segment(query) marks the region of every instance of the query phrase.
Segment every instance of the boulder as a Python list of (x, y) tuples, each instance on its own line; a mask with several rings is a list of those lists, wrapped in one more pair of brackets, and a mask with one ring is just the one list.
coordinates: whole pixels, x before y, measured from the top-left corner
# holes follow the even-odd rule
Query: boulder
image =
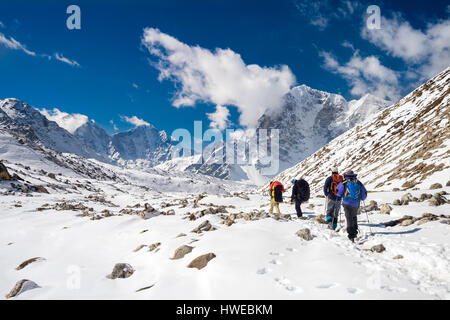
[(154, 243), (149, 246), (149, 250), (148, 250), (149, 252), (153, 251), (158, 248), (161, 244), (160, 242), (155, 242), (157, 243)]
[(309, 241), (313, 239), (312, 235), (311, 234), (310, 229), (306, 228), (305, 228), (296, 232), (296, 235), (301, 238), (307, 241)]
[(196, 228), (191, 231), (191, 232), (196, 233), (201, 233), (203, 231), (208, 231), (212, 229), (212, 226), (208, 220), (207, 220), (202, 223)]
[(401, 255), (397, 255), (392, 258), (395, 260), (397, 260), (405, 258)]
[(186, 245), (183, 245), (175, 250), (174, 255), (172, 259), (174, 260), (178, 259), (182, 259), (185, 255), (191, 252), (193, 252), (192, 251), (194, 247)]
[(323, 217), (324, 216), (321, 215), (317, 216), (311, 219), (311, 220), (315, 221), (320, 224), (326, 224), (326, 222)]
[(409, 194), (408, 192), (408, 194), (403, 195), (400, 200), (405, 201), (412, 201), (413, 197), (410, 192)]
[(15, 297), (26, 291), (31, 290), (36, 288), (40, 288), (41, 287), (34, 282), (30, 280), (25, 279), (21, 279), (23, 280), (18, 281), (8, 294), (6, 296), (7, 299)]
[(187, 267), (190, 268), (196, 268), (199, 270), (205, 267), (209, 262), (210, 261), (216, 257), (217, 256), (213, 253), (207, 253), (209, 254), (202, 255), (194, 259)]
[(446, 184), (447, 187), (450, 187), (450, 179)]
[(376, 201), (372, 200), (371, 200), (367, 206), (365, 208), (366, 211), (371, 212), (369, 211), (374, 211), (379, 210), (378, 207), (378, 205)]
[(371, 248), (370, 247), (370, 251), (378, 253), (380, 253), (386, 250), (386, 249), (383, 244), (378, 244), (380, 245), (376, 245)]
[(430, 206), (439, 206), (447, 203), (447, 201), (443, 196), (438, 193), (437, 193), (433, 195), (433, 196), (428, 202)]
[(435, 183), (431, 185), (429, 189), (431, 190), (440, 189), (442, 188), (442, 184), (438, 183)]
[(117, 263), (114, 267), (112, 273), (106, 277), (112, 279), (123, 278), (127, 278), (131, 276), (134, 272), (134, 271), (133, 267), (129, 264), (125, 263)]
[(409, 226), (413, 224), (414, 222), (415, 221), (411, 219), (407, 219), (407, 220), (402, 221), (400, 225), (403, 226)]
[(430, 194), (429, 194), (424, 193), (420, 195), (419, 200), (420, 201), (424, 201), (428, 199), (431, 199), (433, 196)]
[(0, 163), (0, 180), (12, 180), (12, 178), (8, 172), (7, 168), (6, 167), (1, 161)]
[(380, 214), (390, 214), (392, 210), (392, 207), (388, 204), (383, 204), (380, 209)]
[(401, 200), (397, 199), (395, 199), (392, 204), (398, 206), (402, 205), (402, 204)]

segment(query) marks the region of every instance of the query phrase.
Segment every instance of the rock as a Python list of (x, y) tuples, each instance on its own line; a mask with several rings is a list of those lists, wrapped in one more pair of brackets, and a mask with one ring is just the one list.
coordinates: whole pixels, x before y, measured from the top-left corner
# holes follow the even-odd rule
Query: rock
[(430, 206), (439, 206), (447, 203), (446, 199), (443, 196), (438, 193), (436, 193), (428, 202)]
[(203, 231), (209, 231), (212, 227), (212, 226), (208, 220), (207, 220), (202, 223), (196, 228), (191, 231), (191, 232), (196, 233), (201, 233)]
[(244, 215), (244, 220), (249, 221), (251, 220), (251, 215), (252, 214), (248, 213)]
[(149, 250), (148, 250), (149, 252), (153, 251), (158, 248), (161, 244), (160, 242), (155, 242), (157, 243), (154, 243), (149, 246)]
[(18, 281), (12, 289), (6, 296), (7, 299), (14, 297), (15, 297), (26, 291), (31, 290), (36, 288), (40, 288), (41, 287), (34, 282), (30, 280), (25, 279), (21, 279), (23, 280)]
[(445, 219), (447, 220), (441, 220), (440, 223), (450, 225), (450, 219)]
[(309, 209), (313, 209), (315, 206), (315, 205), (311, 203), (312, 204), (309, 204), (307, 208)]
[(306, 228), (305, 228), (296, 232), (296, 235), (307, 241), (309, 241), (313, 239), (312, 235), (311, 234), (310, 229)]
[(417, 224), (418, 226), (432, 221), (434, 220), (430, 218), (423, 218), (421, 219), (417, 222)]
[(174, 260), (178, 259), (182, 259), (185, 255), (191, 252), (193, 252), (192, 251), (194, 247), (188, 246), (189, 245), (184, 245), (176, 249), (174, 255), (172, 259)]
[(150, 289), (155, 285), (149, 285), (151, 286), (147, 286), (139, 289), (135, 291), (136, 293), (142, 291)]
[(137, 247), (133, 252), (137, 252), (143, 248), (147, 246), (145, 245), (141, 245)]
[(50, 177), (52, 179), (56, 180), (56, 175), (53, 173), (48, 173), (48, 177)]
[(35, 257), (27, 260), (23, 262), (17, 267), (16, 266), (16, 270), (20, 270), (24, 268), (28, 265), (34, 262), (39, 262), (47, 260), (44, 258), (39, 257)]
[(380, 253), (386, 250), (386, 249), (383, 244), (378, 244), (380, 245), (376, 245), (371, 248), (370, 247), (370, 251), (378, 253)]
[(392, 210), (392, 207), (388, 204), (383, 204), (380, 209), (380, 214), (390, 214)]
[(315, 221), (320, 224), (326, 224), (326, 222), (323, 217), (324, 216), (321, 215), (317, 216), (311, 219), (311, 220)]
[(1, 161), (0, 163), (0, 180), (12, 180), (12, 178), (8, 172), (7, 168), (6, 167)]
[(408, 194), (403, 195), (400, 200), (405, 201), (412, 201), (413, 197), (410, 192), (409, 194), (408, 192)]
[(112, 279), (123, 278), (127, 278), (131, 276), (134, 272), (134, 270), (132, 266), (126, 263), (117, 263), (114, 267), (112, 273), (106, 277)]
[(371, 212), (369, 211), (374, 211), (378, 210), (378, 205), (376, 201), (372, 200), (369, 203), (369, 205), (365, 207), (366, 211)]
[(430, 213), (424, 213), (423, 215), (422, 213), (422, 218), (425, 218), (438, 219), (438, 216), (434, 214)]
[(433, 197), (431, 196), (433, 195), (424, 193), (420, 195), (419, 200), (420, 201), (424, 201), (428, 199), (430, 199)]
[(397, 255), (392, 258), (395, 260), (397, 260), (405, 258), (401, 255)]
[(435, 183), (431, 185), (429, 189), (431, 190), (440, 189), (442, 188), (442, 185), (439, 183)]
[(183, 237), (187, 235), (183, 233), (180, 233), (179, 236), (178, 234), (176, 238)]
[(402, 204), (401, 200), (397, 199), (395, 200), (394, 200), (392, 204), (398, 206), (402, 205)]
[(407, 220), (402, 221), (400, 225), (403, 226), (408, 226), (413, 224), (414, 222), (415, 221), (411, 219), (407, 219)]
[(210, 261), (216, 257), (217, 256), (213, 253), (207, 253), (209, 254), (202, 255), (193, 260), (188, 266), (188, 268), (196, 268), (199, 270), (205, 267), (209, 262)]
[(168, 210), (165, 214), (166, 215), (175, 215), (175, 210), (173, 209)]
[(447, 187), (450, 187), (450, 179), (446, 184)]
[(398, 188), (393, 188), (392, 190), (393, 192), (397, 192), (401, 190)]
[(439, 195), (443, 196), (449, 194), (444, 190), (442, 191), (441, 192), (440, 190)]
[(108, 217), (112, 216), (112, 215), (109, 210), (105, 209), (101, 212), (103, 217)]

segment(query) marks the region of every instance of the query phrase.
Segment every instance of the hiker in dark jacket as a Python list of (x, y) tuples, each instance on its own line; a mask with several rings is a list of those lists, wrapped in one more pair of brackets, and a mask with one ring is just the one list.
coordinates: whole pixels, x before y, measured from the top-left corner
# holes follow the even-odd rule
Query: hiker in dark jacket
[(293, 185), (292, 189), (291, 202), (295, 202), (295, 206), (296, 212), (298, 217), (302, 217), (301, 203), (304, 202), (308, 201), (310, 196), (310, 188), (308, 183), (302, 177), (298, 181), (297, 179), (293, 179)]
[(348, 237), (353, 243), (358, 231), (357, 215), (360, 205), (360, 201), (367, 199), (367, 192), (364, 186), (361, 182), (357, 180), (357, 176), (354, 172), (350, 170), (344, 174), (344, 181), (338, 185), (337, 190), (337, 198), (343, 198), (343, 205), (346, 218), (347, 222), (347, 227)]
[(339, 171), (337, 167), (333, 167), (331, 171), (332, 171), (332, 175), (327, 178), (325, 182), (323, 191), (326, 198), (326, 221), (329, 227), (334, 230), (337, 226), (339, 211), (340, 211), (341, 201), (337, 199), (337, 188), (339, 184), (343, 181), (343, 177), (337, 172)]

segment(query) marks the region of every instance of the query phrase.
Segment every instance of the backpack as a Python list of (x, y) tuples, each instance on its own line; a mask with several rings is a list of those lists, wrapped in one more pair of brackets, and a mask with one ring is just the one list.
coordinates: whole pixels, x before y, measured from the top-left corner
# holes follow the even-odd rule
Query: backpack
[(352, 202), (360, 202), (361, 194), (360, 196), (361, 190), (361, 186), (359, 181), (356, 178), (352, 180), (345, 180), (343, 183), (345, 187), (344, 198), (345, 201)]
[(281, 185), (276, 185), (273, 192), (273, 198), (275, 202), (283, 202), (283, 198), (282, 194), (283, 186)]
[(301, 202), (305, 202), (309, 200), (310, 198), (310, 188), (308, 182), (304, 180), (300, 180), (299, 182), (298, 180), (298, 187), (299, 189), (297, 195), (297, 199), (301, 201)]
[(330, 188), (331, 193), (335, 195), (336, 197), (337, 193), (337, 187), (342, 181), (343, 183), (343, 177), (341, 175), (337, 174), (332, 174), (332, 179), (331, 183)]

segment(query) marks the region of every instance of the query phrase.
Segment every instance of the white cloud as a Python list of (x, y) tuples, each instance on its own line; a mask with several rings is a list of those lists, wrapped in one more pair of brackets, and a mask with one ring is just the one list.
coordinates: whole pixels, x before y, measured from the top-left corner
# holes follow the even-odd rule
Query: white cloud
[(89, 121), (89, 118), (85, 115), (74, 113), (76, 114), (71, 114), (63, 112), (56, 108), (53, 108), (53, 110), (49, 110), (45, 109), (39, 110), (47, 119), (51, 121), (55, 121), (59, 126), (65, 129), (69, 132), (73, 134), (77, 129)]
[(110, 122), (110, 123), (113, 127), (114, 131), (118, 131), (119, 130), (117, 126), (116, 125), (113, 120), (108, 121)]
[(197, 46), (190, 46), (181, 42), (172, 36), (165, 34), (154, 28), (145, 28), (142, 41), (152, 55), (156, 56), (157, 61), (152, 63), (160, 72), (158, 80), (169, 79), (177, 83), (178, 92), (174, 95), (173, 106), (177, 107), (186, 106), (193, 106), (198, 102), (211, 103), (222, 106), (236, 106), (239, 112), (241, 125), (251, 127), (256, 125), (259, 118), (266, 110), (279, 108), (282, 103), (282, 98), (290, 89), (295, 82), (295, 77), (287, 66), (283, 65), (278, 67), (261, 67), (255, 64), (246, 65), (240, 55), (229, 49), (215, 48), (214, 52)]
[(137, 89), (140, 87), (135, 83), (132, 83), (132, 86)]
[(72, 66), (74, 66), (79, 67), (80, 65), (77, 61), (68, 59), (63, 56), (62, 54), (56, 53), (54, 56), (56, 60), (63, 62)]
[(135, 116), (129, 117), (125, 116), (121, 116), (121, 119), (126, 122), (132, 124), (136, 127), (143, 126), (150, 126), (150, 124), (142, 119), (139, 118)]
[(327, 28), (332, 20), (341, 20), (350, 18), (361, 4), (357, 1), (343, 0), (331, 3), (327, 0), (316, 1), (306, 0), (293, 0), (293, 3), (301, 15), (309, 19), (310, 24), (315, 26), (322, 31)]
[(402, 19), (399, 14), (394, 14), (393, 19), (382, 18), (381, 25), (381, 29), (370, 30), (364, 27), (362, 31), (362, 37), (368, 40), (394, 57), (402, 59), (413, 69), (417, 72), (422, 80), (432, 77), (443, 70), (450, 65), (450, 19), (439, 21), (435, 23), (429, 23), (424, 31), (412, 27), (409, 22)]
[(7, 48), (15, 50), (20, 50), (29, 55), (34, 56), (36, 55), (36, 53), (29, 50), (22, 44), (13, 38), (11, 37), (8, 39), (4, 34), (0, 32), (0, 44), (2, 44)]
[(0, 22), (0, 28), (5, 28), (5, 26), (3, 22), (1, 20)]
[(219, 105), (216, 106), (216, 111), (213, 113), (207, 113), (208, 119), (212, 120), (210, 126), (213, 128), (221, 130), (225, 130), (229, 122), (228, 118), (230, 114), (229, 108)]
[(373, 56), (363, 57), (360, 56), (358, 51), (355, 51), (353, 55), (348, 62), (344, 64), (340, 64), (334, 56), (328, 52), (320, 52), (320, 56), (324, 59), (324, 67), (334, 73), (341, 75), (349, 84), (351, 88), (351, 95), (360, 96), (370, 93), (384, 99), (386, 99), (394, 101), (400, 97), (400, 93), (398, 83), (399, 77), (398, 73), (382, 65), (377, 57)]

